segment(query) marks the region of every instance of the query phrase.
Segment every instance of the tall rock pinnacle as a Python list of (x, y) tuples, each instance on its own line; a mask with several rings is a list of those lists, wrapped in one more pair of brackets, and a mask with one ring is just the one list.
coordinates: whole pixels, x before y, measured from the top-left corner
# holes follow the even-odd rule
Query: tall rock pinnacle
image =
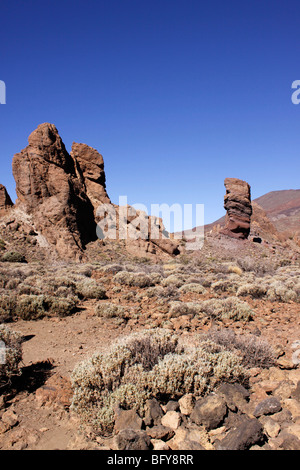
[(225, 219), (225, 227), (219, 232), (234, 238), (243, 239), (248, 238), (250, 231), (250, 222), (252, 213), (251, 196), (251, 192), (249, 184), (242, 180), (235, 178), (226, 178), (224, 182), (226, 193), (224, 197), (224, 207), (227, 211)]

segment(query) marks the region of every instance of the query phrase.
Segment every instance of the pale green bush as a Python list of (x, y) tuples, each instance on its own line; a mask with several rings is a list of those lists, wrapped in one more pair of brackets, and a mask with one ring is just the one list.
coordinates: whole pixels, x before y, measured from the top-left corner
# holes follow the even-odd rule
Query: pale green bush
[(195, 283), (190, 283), (182, 285), (179, 289), (179, 292), (182, 293), (189, 293), (206, 294), (207, 292), (207, 291), (201, 284)]
[(181, 287), (184, 283), (185, 282), (182, 276), (174, 274), (169, 275), (169, 276), (162, 280), (161, 285), (165, 287), (171, 286), (176, 287)]
[(197, 396), (203, 395), (209, 392), (222, 381), (243, 383), (247, 378), (247, 373), (240, 360), (239, 356), (214, 343), (207, 341), (201, 342), (195, 347), (179, 345), (179, 338), (166, 330), (147, 330), (130, 336), (114, 345), (107, 353), (98, 353), (75, 367), (71, 377), (74, 394), (71, 408), (80, 415), (84, 423), (92, 425), (99, 432), (104, 434), (112, 432), (114, 424), (114, 410), (116, 406), (120, 406), (124, 409), (134, 409), (142, 415), (144, 411), (146, 400), (152, 398), (157, 398), (164, 402), (170, 399), (177, 399), (186, 393), (192, 393)]
[(0, 364), (0, 386), (6, 385), (14, 375), (18, 375), (20, 373), (19, 364), (22, 359), (22, 336), (18, 333), (12, 330), (4, 325), (0, 325), (0, 338), (1, 346), (0, 353), (1, 357)]
[(120, 305), (117, 305), (112, 303), (104, 302), (106, 303), (101, 303), (97, 304), (95, 311), (96, 315), (100, 317), (110, 318), (114, 318), (116, 317), (121, 318), (125, 318), (126, 316), (126, 311), (124, 307)]
[(237, 291), (238, 287), (238, 283), (235, 282), (227, 279), (222, 279), (211, 284), (211, 289), (215, 292), (227, 292), (234, 293)]
[(235, 297), (228, 297), (224, 299), (211, 299), (201, 302), (202, 311), (213, 318), (222, 319), (231, 319), (235, 321), (243, 320), (244, 321), (249, 321), (254, 317), (254, 313), (250, 306), (247, 303), (240, 300)]
[(86, 278), (76, 283), (76, 293), (78, 294), (80, 298), (87, 299), (99, 299), (97, 300), (103, 299), (106, 297), (106, 293), (105, 288), (101, 285), (100, 285), (93, 279)]
[(217, 329), (212, 329), (203, 336), (208, 339), (230, 351), (236, 351), (242, 358), (242, 364), (248, 368), (255, 367), (268, 368), (274, 366), (276, 362), (276, 355), (271, 345), (265, 340), (254, 335), (246, 334), (236, 334), (233, 330), (227, 329), (215, 330)]
[(253, 298), (260, 298), (265, 296), (267, 291), (267, 286), (262, 284), (254, 283), (247, 283), (242, 285), (238, 288), (238, 289), (236, 293), (237, 296), (249, 296)]
[(152, 286), (156, 283), (154, 278), (153, 278), (149, 275), (142, 273), (136, 273), (125, 271), (120, 271), (113, 277), (113, 281), (119, 284), (122, 284), (127, 285), (132, 287), (133, 286), (142, 288)]
[(192, 302), (171, 301), (170, 305), (170, 309), (168, 315), (169, 318), (173, 318), (184, 315), (189, 315), (194, 316), (198, 314), (201, 314), (202, 310), (202, 303)]

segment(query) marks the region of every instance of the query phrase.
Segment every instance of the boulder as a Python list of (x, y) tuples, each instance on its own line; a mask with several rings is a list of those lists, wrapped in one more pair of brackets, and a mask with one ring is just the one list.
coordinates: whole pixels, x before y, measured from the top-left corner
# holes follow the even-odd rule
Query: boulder
[(253, 413), (254, 417), (259, 417), (263, 415), (268, 415), (278, 413), (282, 408), (280, 401), (275, 397), (271, 397), (264, 400), (257, 405)]
[(161, 419), (163, 415), (163, 411), (158, 401), (154, 398), (152, 399), (147, 400), (146, 405), (146, 409), (145, 413), (144, 422), (146, 426), (159, 425), (161, 424)]
[(115, 421), (114, 431), (117, 433), (125, 429), (132, 429), (137, 431), (142, 429), (142, 425), (143, 421), (142, 420), (134, 410), (118, 410), (117, 415)]
[(215, 444), (216, 450), (247, 450), (251, 447), (263, 441), (264, 436), (263, 433), (263, 429), (261, 423), (255, 418), (250, 418), (244, 414), (242, 419), (241, 419), (239, 424), (234, 428), (229, 431), (225, 438)]
[(200, 399), (196, 401), (195, 406), (190, 416), (192, 421), (198, 425), (202, 425), (208, 430), (218, 427), (223, 420), (226, 414), (227, 410), (226, 402), (220, 395), (214, 394), (209, 394), (206, 398)]
[(147, 450), (151, 449), (151, 440), (145, 431), (136, 431), (132, 429), (127, 429), (119, 432), (115, 439), (117, 450), (133, 450), (138, 451), (143, 450)]

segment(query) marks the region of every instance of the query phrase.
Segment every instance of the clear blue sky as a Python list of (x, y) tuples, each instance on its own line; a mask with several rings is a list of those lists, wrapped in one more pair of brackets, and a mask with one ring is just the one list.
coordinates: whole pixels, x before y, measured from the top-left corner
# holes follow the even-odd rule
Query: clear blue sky
[(7, 105), (0, 105), (0, 150), (1, 180), (15, 200), (15, 186), (11, 170), (12, 155), (26, 146), (28, 135), (42, 122), (54, 122), (69, 152), (73, 141), (86, 143), (98, 149), (104, 157), (108, 192), (113, 202), (118, 203), (118, 195), (127, 195), (129, 203), (156, 203), (205, 204), (205, 222), (209, 223), (223, 215), (224, 177), (236, 177), (249, 181), (254, 198), (272, 190), (299, 189), (300, 107), (291, 103), (291, 82), (300, 79), (300, 26), (299, 1), (293, 0), (208, 0), (151, 0), (21, 1), (1, 1), (0, 58), (0, 80), (5, 81), (7, 89)]

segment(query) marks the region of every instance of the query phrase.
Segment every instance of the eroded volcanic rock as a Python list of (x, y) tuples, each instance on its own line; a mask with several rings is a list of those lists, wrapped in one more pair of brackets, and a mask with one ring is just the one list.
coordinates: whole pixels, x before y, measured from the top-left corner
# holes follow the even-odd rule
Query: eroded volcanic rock
[(235, 238), (242, 239), (246, 239), (250, 232), (250, 222), (252, 213), (251, 196), (251, 192), (249, 184), (242, 180), (235, 178), (226, 178), (224, 182), (226, 190), (226, 194), (224, 197), (224, 207), (227, 211), (225, 219), (225, 227), (219, 232), (225, 235)]
[(73, 158), (77, 167), (79, 179), (81, 179), (86, 189), (86, 193), (92, 204), (96, 213), (98, 205), (103, 203), (108, 204), (112, 203), (106, 191), (106, 180), (104, 168), (104, 163), (102, 155), (95, 149), (85, 144), (79, 143), (73, 143), (72, 148), (71, 155)]
[[(129, 206), (125, 216), (117, 221), (121, 208), (111, 202), (106, 190), (106, 182), (103, 158), (98, 151), (85, 144), (73, 143), (72, 152), (68, 153), (56, 128), (53, 124), (45, 123), (40, 125), (28, 138), (28, 146), (13, 157), (13, 173), (16, 183), (17, 200), (15, 206), (16, 212), (23, 214), (23, 220), (29, 215), (33, 225), (32, 230), (43, 236), (46, 241), (57, 253), (62, 259), (81, 259), (86, 245), (99, 237), (99, 225), (102, 220), (117, 229), (114, 239), (126, 239), (126, 247), (138, 253), (156, 253), (156, 249), (171, 255), (179, 254), (178, 244), (167, 238), (161, 221), (157, 224), (157, 230), (152, 230), (151, 222), (152, 218), (147, 215), (135, 210)], [(142, 226), (151, 227), (144, 237)], [(106, 214), (107, 210), (113, 214), (111, 221)], [(131, 231), (136, 232), (135, 227), (138, 235), (130, 236)], [(125, 231), (130, 237), (123, 237)], [(7, 198), (4, 205), (10, 204)]]
[(0, 186), (0, 217), (6, 214), (8, 210), (12, 208), (13, 207), (13, 203), (5, 187), (1, 183)]
[(60, 137), (56, 128), (53, 124), (45, 123), (40, 125), (28, 138), (29, 145), (13, 157), (13, 173), (16, 183), (16, 190), (18, 198), (15, 205), (28, 214), (32, 215), (36, 228), (47, 240), (50, 244), (55, 246), (57, 253), (65, 258), (76, 258), (86, 243), (95, 239), (95, 225), (92, 204), (87, 196), (84, 184), (77, 176), (74, 161), (67, 151)]

